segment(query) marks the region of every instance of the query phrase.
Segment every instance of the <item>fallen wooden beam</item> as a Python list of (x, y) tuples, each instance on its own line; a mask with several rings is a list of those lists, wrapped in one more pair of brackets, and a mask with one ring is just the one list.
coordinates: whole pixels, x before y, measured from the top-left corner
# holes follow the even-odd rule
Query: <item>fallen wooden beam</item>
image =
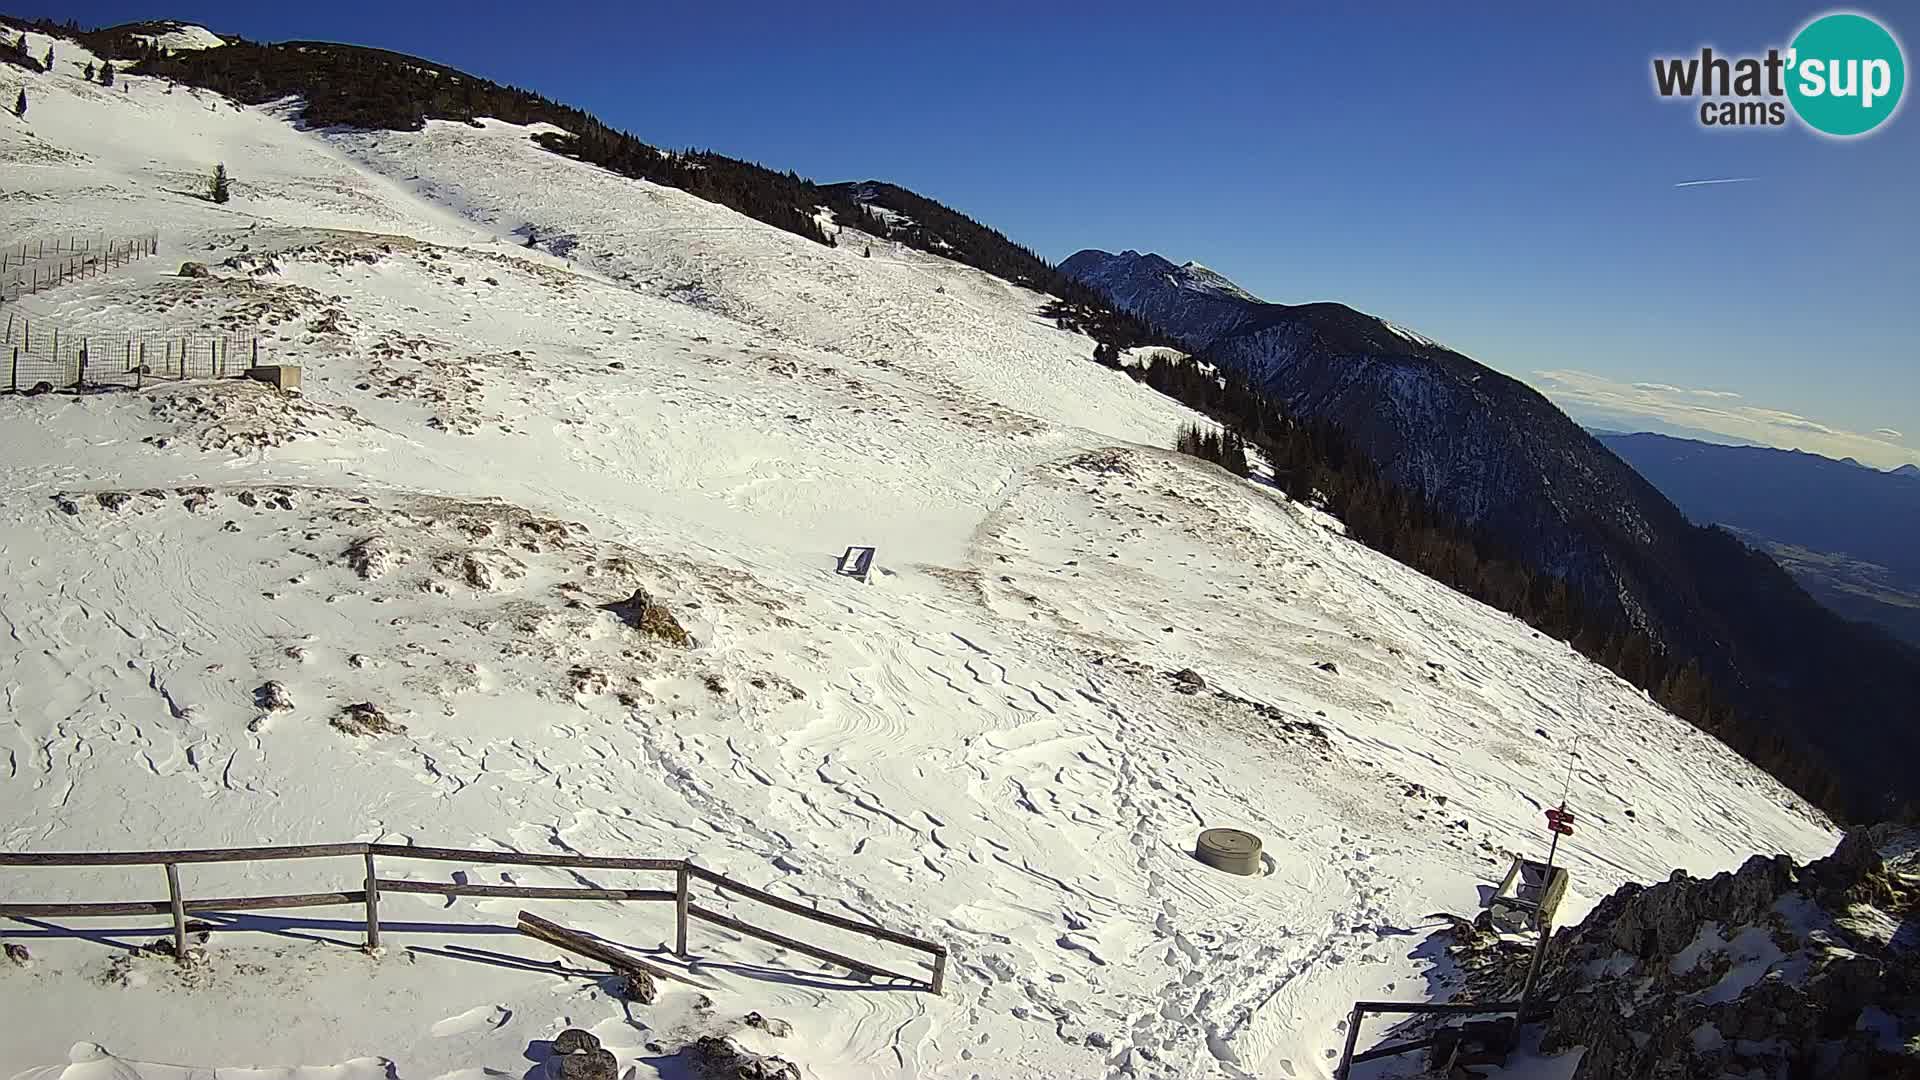
[(602, 962), (622, 973), (640, 972), (653, 977), (687, 982), (674, 972), (650, 963), (589, 936), (523, 911), (518, 913), (518, 929), (520, 933), (582, 956)]

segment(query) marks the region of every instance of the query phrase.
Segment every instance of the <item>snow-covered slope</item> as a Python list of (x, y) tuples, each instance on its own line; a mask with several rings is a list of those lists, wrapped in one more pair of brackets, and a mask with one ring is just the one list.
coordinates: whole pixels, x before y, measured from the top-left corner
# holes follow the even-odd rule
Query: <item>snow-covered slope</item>
[[(796, 1061), (807, 1076), (1325, 1077), (1352, 998), (1445, 996), (1429, 913), (1470, 910), (1512, 850), (1538, 849), (1538, 810), (1568, 784), (1584, 830), (1563, 852), (1583, 898), (1680, 868), (1716, 872), (1762, 849), (1806, 858), (1832, 847), (1833, 832), (1766, 777), (1569, 650), (1350, 541), (1322, 515), (1163, 448), (1194, 415), (1088, 359), (1093, 343), (1037, 316), (1043, 297), (879, 239), (827, 249), (687, 196), (545, 154), (513, 125), (431, 123), (422, 133), (303, 132), (285, 116), (131, 76), (120, 90), (0, 67), (0, 96), (30, 85), (29, 118), (0, 121), (6, 236), (159, 228), (162, 257), (20, 301), (13, 313), (104, 339), (133, 330), (217, 326), (260, 332), (266, 359), (305, 367), (301, 398), (242, 382), (151, 386), (139, 392), (0, 398), (0, 844), (30, 852), (350, 840), (681, 857), (821, 907), (948, 941), (954, 954), (944, 997), (864, 983), (780, 950), (697, 925), (691, 978), (634, 1007), (510, 930), (515, 902), (387, 896), (387, 953), (364, 958), (352, 908), (224, 918), (197, 967), (123, 949), (161, 934), (165, 919), (43, 920), (6, 926), (32, 966), (0, 965), (0, 1065), (49, 1069), (94, 1042), (126, 1061), (311, 1069), (259, 1075), (525, 1075), (565, 1026), (590, 1027), (635, 1078), (685, 1074), (684, 1043), (713, 1030)], [(356, 865), (275, 863), (185, 870), (189, 896), (354, 887)], [(670, 966), (671, 919), (655, 906), (526, 902)], [(158, 871), (9, 872), (5, 899), (150, 899)], [(1225, 878), (1188, 855), (1199, 829), (1249, 827), (1266, 839), (1266, 873)], [(602, 608), (642, 587), (675, 611), (696, 644), (662, 645)], [(404, 731), (355, 736), (332, 725), (352, 703), (375, 704)], [(577, 875), (448, 866), (474, 883), (580, 884)], [(877, 544), (879, 569), (868, 586), (831, 572), (846, 543)], [(216, 160), (235, 172), (230, 204), (196, 196)], [(792, 1022), (784, 1039), (740, 1023), (750, 1010)], [(214, 265), (210, 280), (168, 275), (185, 258)]]
[(205, 27), (176, 21), (156, 24), (151, 27), (151, 32), (133, 34), (136, 38), (170, 51), (187, 51), (217, 48), (226, 44), (225, 40)]

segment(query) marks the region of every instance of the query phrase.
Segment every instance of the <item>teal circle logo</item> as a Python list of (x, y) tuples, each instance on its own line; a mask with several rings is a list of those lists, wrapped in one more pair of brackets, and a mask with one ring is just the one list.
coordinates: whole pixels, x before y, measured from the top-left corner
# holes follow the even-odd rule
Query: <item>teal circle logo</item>
[(1830, 136), (1849, 137), (1869, 133), (1893, 115), (1904, 91), (1905, 69), (1903, 52), (1893, 35), (1876, 21), (1860, 14), (1834, 13), (1815, 19), (1799, 32), (1789, 47), (1788, 97), (1796, 114), (1812, 128)]

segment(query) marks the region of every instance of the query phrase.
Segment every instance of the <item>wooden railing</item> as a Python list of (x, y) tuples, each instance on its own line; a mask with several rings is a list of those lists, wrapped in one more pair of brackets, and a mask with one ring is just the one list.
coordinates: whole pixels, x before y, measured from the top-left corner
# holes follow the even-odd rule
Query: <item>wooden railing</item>
[[(48, 903), (0, 902), (0, 917), (94, 917), (140, 914), (172, 914), (176, 957), (187, 956), (186, 914), (347, 905), (364, 905), (367, 950), (380, 948), (379, 902), (382, 892), (467, 897), (674, 903), (676, 915), (675, 955), (687, 958), (689, 921), (695, 919), (872, 977), (915, 982), (937, 995), (942, 992), (948, 951), (945, 945), (819, 910), (739, 882), (685, 860), (471, 850), (374, 843), (130, 852), (0, 853), (0, 867), (51, 867), (164, 866), (168, 890), (167, 900)], [(363, 859), (365, 875), (359, 890), (192, 900), (183, 893), (178, 869), (181, 865), (347, 857)], [(376, 857), (478, 864), (674, 872), (675, 884), (672, 890), (465, 884), (380, 878), (377, 872)], [(923, 977), (899, 973), (804, 942), (691, 902), (694, 879), (713, 885), (723, 896), (729, 894), (818, 923), (928, 954), (931, 974)]]

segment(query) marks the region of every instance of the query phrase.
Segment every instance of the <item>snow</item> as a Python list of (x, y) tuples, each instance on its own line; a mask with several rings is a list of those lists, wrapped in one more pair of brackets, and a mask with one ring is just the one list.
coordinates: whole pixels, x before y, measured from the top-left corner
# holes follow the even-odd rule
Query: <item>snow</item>
[[(431, 123), (420, 133), (300, 130), (286, 104), (252, 109), (137, 75), (106, 91), (66, 70), (79, 47), (62, 42), (58, 75), (0, 68), (0, 96), (30, 85), (30, 116), (0, 124), (0, 235), (160, 231), (161, 256), (11, 304), (12, 313), (104, 339), (135, 330), (219, 326), (261, 333), (263, 358), (304, 366), (303, 398), (236, 381), (0, 401), (0, 803), (7, 850), (44, 851), (351, 841), (683, 857), (791, 897), (951, 944), (945, 996), (870, 985), (796, 956), (696, 924), (691, 969), (651, 1007), (622, 1005), (586, 970), (511, 932), (514, 902), (396, 895), (382, 901), (386, 954), (363, 956), (354, 908), (222, 916), (198, 967), (127, 949), (166, 934), (167, 919), (41, 920), (4, 929), (33, 952), (30, 968), (0, 971), (0, 1064), (33, 1076), (116, 1074), (107, 1060), (63, 1067), (75, 1042), (99, 1042), (143, 1079), (242, 1064), (264, 1076), (402, 1076), (525, 1074), (566, 1026), (591, 1028), (637, 1079), (685, 1072), (677, 1047), (716, 1030), (824, 1076), (1328, 1076), (1354, 998), (1445, 996), (1429, 913), (1468, 910), (1514, 851), (1542, 853), (1541, 814), (1572, 769), (1569, 920), (1621, 882), (1730, 869), (1755, 851), (1824, 855), (1835, 832), (1778, 784), (1560, 644), (1349, 541), (1326, 516), (1164, 448), (1195, 414), (1089, 359), (1094, 343), (1041, 317), (1042, 296), (884, 240), (829, 249), (673, 190), (622, 179), (537, 149), (515, 125)], [(187, 868), (189, 897), (358, 887), (351, 860)], [(677, 968), (660, 906), (528, 901), (524, 906)], [(108, 868), (8, 874), (8, 899), (151, 899), (159, 871)], [(1196, 834), (1222, 824), (1262, 835), (1269, 873), (1225, 878), (1189, 857)], [(640, 586), (672, 608), (698, 642), (682, 650), (644, 638), (601, 607)], [(629, 876), (398, 862), (382, 874), (557, 886)], [(912, 957), (779, 918), (773, 928), (902, 968)], [(405, 732), (354, 737), (328, 723), (353, 702), (376, 702)], [(879, 548), (871, 585), (831, 573), (847, 543)], [(197, 195), (218, 160), (234, 172), (234, 201), (218, 207)], [(740, 1029), (749, 1010), (791, 1021), (788, 1039)], [(348, 550), (375, 537), (391, 557), (362, 576)], [(217, 267), (210, 281), (169, 276), (184, 258)], [(255, 706), (268, 681), (281, 683), (292, 709)], [(1168, 676), (1187, 667), (1208, 686), (1184, 695)]]
[(1412, 330), (1389, 321), (1381, 320), (1382, 324), (1393, 333), (1413, 344), (1430, 347), (1441, 347), (1438, 342), (1431, 338)]
[(133, 35), (137, 38), (173, 51), (194, 51), (220, 47), (227, 43), (220, 36), (201, 26), (181, 23), (172, 23), (166, 32), (155, 34)]

